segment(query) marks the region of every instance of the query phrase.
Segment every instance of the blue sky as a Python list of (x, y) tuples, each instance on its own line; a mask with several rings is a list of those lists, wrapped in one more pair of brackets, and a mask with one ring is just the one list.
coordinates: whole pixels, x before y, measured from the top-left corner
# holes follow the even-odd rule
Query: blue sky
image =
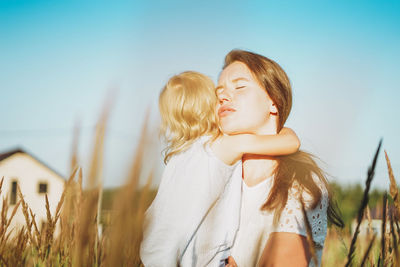
[[(400, 175), (400, 142), (398, 137), (400, 108), (397, 102), (400, 97), (398, 81), (400, 54), (400, 4), (393, 1), (222, 1), (196, 3), (188, 1), (0, 1), (0, 79), (1, 101), (0, 152), (19, 146), (31, 152), (63, 174), (67, 174), (72, 140), (72, 128), (78, 117), (82, 127), (79, 152), (82, 166), (86, 167), (92, 144), (93, 129), (108, 89), (117, 88), (116, 102), (111, 114), (105, 149), (104, 183), (106, 187), (117, 186), (123, 182), (133, 154), (146, 108), (150, 107), (153, 133), (150, 138), (147, 169), (156, 166), (158, 175), (162, 170), (160, 150), (162, 145), (157, 140), (156, 128), (158, 123), (157, 99), (160, 90), (169, 77), (182, 71), (193, 70), (202, 72), (217, 80), (225, 54), (235, 48), (247, 49), (264, 55), (278, 62), (290, 76), (294, 93), (294, 105), (287, 125), (297, 132), (302, 142), (302, 148), (315, 154), (323, 160), (322, 167), (336, 180), (344, 184), (364, 181), (367, 169), (380, 138), (384, 138), (383, 147), (388, 151), (396, 175)], [(386, 188), (387, 177), (383, 154), (381, 154), (374, 186)]]

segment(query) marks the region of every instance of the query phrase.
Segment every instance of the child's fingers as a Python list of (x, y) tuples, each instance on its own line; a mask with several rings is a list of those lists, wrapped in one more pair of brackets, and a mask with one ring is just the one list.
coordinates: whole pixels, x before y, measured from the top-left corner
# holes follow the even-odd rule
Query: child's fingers
[(226, 267), (237, 267), (237, 265), (233, 257), (231, 256), (229, 256), (228, 259), (228, 265), (227, 263)]

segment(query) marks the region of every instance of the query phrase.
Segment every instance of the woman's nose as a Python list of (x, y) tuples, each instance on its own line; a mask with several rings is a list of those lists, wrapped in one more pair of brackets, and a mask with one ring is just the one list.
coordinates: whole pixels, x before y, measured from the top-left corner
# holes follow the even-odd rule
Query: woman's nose
[(222, 104), (225, 102), (227, 102), (231, 101), (232, 98), (231, 97), (225, 90), (218, 95), (218, 99), (221, 105)]
[(221, 104), (225, 103), (223, 102), (228, 102), (231, 100), (227, 97), (225, 96), (221, 98), (219, 98), (220, 105)]

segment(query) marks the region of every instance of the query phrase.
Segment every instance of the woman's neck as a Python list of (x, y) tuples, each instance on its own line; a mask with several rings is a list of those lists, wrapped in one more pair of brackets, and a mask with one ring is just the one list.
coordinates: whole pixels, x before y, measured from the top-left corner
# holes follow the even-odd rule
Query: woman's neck
[[(257, 155), (245, 154), (242, 159), (243, 165), (243, 178), (245, 183), (249, 186), (253, 186), (263, 181), (271, 176), (274, 172), (277, 165), (276, 157), (269, 156)], [(254, 134), (261, 135), (270, 135), (277, 134), (276, 120), (271, 120), (266, 124), (258, 129)]]
[(246, 185), (250, 186), (254, 186), (268, 178), (273, 174), (277, 165), (277, 161), (274, 157), (258, 155), (245, 154), (242, 159), (243, 165), (243, 178)]
[[(250, 154), (245, 154), (242, 158), (242, 162), (243, 178), (244, 182), (249, 186), (254, 186), (268, 178), (274, 173), (277, 162), (275, 158), (270, 156), (266, 156)], [(277, 134), (277, 123), (276, 118), (271, 118), (267, 123), (248, 132), (222, 133), (227, 135), (236, 134), (240, 134), (247, 133), (245, 134), (266, 135), (272, 135)]]

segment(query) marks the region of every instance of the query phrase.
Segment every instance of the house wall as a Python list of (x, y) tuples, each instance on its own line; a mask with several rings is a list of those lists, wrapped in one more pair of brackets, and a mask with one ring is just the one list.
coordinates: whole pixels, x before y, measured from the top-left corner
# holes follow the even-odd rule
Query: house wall
[[(382, 224), (382, 220), (380, 219), (372, 219), (371, 222), (372, 234), (369, 230), (369, 222), (366, 218), (361, 222), (359, 230), (359, 236), (362, 237), (366, 237), (370, 238), (370, 236), (368, 235), (374, 234), (378, 237), (376, 238), (381, 238)], [(352, 221), (351, 228), (351, 233), (353, 236), (357, 225), (357, 221), (355, 219)], [(386, 233), (390, 232), (390, 223), (388, 220), (386, 223)]]
[[(6, 194), (10, 194), (12, 180), (17, 180), (25, 200), (28, 205), (36, 216), (36, 222), (39, 228), (42, 220), (46, 222), (45, 193), (38, 194), (39, 182), (47, 182), (47, 191), (51, 214), (54, 216), (55, 211), (63, 190), (65, 182), (64, 179), (50, 169), (29, 155), (24, 153), (17, 153), (0, 162), (0, 180), (4, 175), (4, 180), (2, 190), (0, 204), (6, 196)], [(25, 225), (25, 219), (20, 206), (10, 226), (12, 227)], [(8, 212), (10, 214), (15, 205), (11, 205)], [(17, 201), (18, 203), (19, 197), (18, 196)]]

